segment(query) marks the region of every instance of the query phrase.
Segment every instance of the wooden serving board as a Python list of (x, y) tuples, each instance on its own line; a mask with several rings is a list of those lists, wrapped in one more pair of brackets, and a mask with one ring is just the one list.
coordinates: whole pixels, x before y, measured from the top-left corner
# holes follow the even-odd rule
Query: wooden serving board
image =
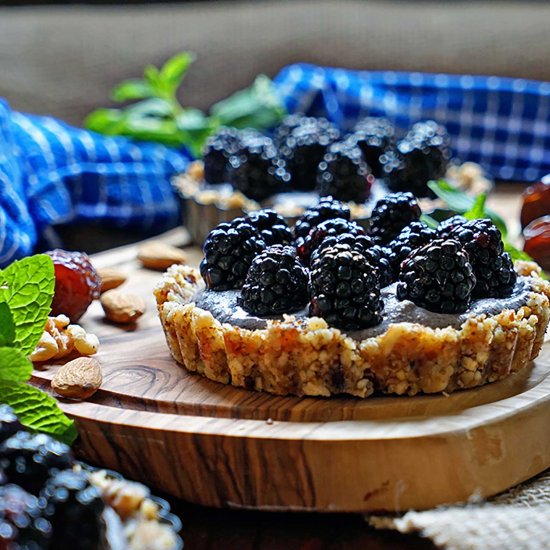
[[(97, 266), (116, 266), (130, 275), (125, 289), (141, 294), (147, 301), (148, 311), (135, 327), (121, 328), (105, 321), (99, 304), (95, 302), (81, 322), (86, 329), (97, 334), (102, 344), (98, 357), (104, 369), (104, 382), (98, 393), (86, 403), (62, 402), (62, 408), (77, 421), (80, 436), (79, 453), (82, 458), (122, 473), (191, 502), (220, 507), (255, 508), (271, 510), (370, 511), (417, 509), (493, 495), (550, 467), (550, 348), (546, 346), (533, 366), (505, 380), (481, 388), (444, 395), (408, 397), (330, 398), (281, 397), (225, 386), (187, 372), (170, 357), (156, 312), (152, 289), (162, 274), (140, 268), (135, 260), (136, 248), (132, 246), (95, 256)], [(34, 373), (34, 382), (49, 391), (49, 382), (57, 367), (50, 366)], [(184, 233), (176, 231), (165, 238), (166, 242), (180, 242)], [(200, 251), (190, 248), (191, 261), (198, 261)]]

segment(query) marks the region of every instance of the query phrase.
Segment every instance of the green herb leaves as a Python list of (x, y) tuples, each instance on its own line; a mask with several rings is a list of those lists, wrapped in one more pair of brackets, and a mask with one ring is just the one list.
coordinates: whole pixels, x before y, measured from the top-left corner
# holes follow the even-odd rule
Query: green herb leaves
[(0, 273), (0, 403), (6, 403), (12, 407), (24, 425), (30, 429), (48, 433), (68, 443), (72, 442), (77, 435), (73, 424), (58, 407), (55, 400), (39, 390), (25, 383), (30, 379), (33, 368), (28, 356), (35, 348), (43, 333), (50, 309), (55, 287), (55, 276), (53, 262), (48, 255), (36, 255), (13, 263)]
[(275, 125), (286, 113), (270, 79), (261, 74), (250, 87), (237, 93), (213, 106), (209, 117), (199, 109), (183, 107), (179, 102), (176, 94), (194, 59), (194, 55), (188, 52), (182, 52), (172, 57), (159, 69), (151, 65), (145, 66), (143, 78), (126, 80), (114, 88), (111, 95), (112, 99), (117, 102), (138, 101), (122, 109), (99, 109), (91, 113), (85, 120), (85, 125), (91, 130), (108, 135), (123, 135), (137, 140), (154, 141), (173, 147), (186, 146), (195, 157), (200, 157), (205, 141), (220, 125), (248, 128), (264, 129)]

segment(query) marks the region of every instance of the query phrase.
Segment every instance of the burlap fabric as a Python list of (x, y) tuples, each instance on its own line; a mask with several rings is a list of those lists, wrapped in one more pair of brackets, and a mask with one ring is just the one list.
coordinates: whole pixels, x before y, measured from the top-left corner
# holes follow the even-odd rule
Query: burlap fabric
[(550, 469), (544, 473), (487, 501), (470, 503), (464, 506), (454, 506), (419, 512), (410, 511), (401, 517), (371, 516), (367, 518), (371, 525), (380, 529), (394, 529), (403, 533), (417, 533), (432, 540), (435, 545), (446, 550), (541, 550), (550, 549)]

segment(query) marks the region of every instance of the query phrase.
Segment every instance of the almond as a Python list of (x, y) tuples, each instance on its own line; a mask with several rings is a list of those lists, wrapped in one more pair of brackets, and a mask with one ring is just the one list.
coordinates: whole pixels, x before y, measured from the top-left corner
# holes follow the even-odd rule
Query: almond
[(187, 260), (186, 254), (178, 248), (158, 241), (151, 241), (144, 244), (138, 249), (138, 258), (141, 262), (143, 266), (149, 269), (164, 271), (173, 264), (184, 264)]
[(140, 296), (135, 294), (125, 293), (116, 289), (108, 291), (101, 295), (100, 301), (106, 316), (111, 321), (120, 324), (125, 324), (135, 322), (138, 318), (142, 316), (146, 309), (145, 301)]
[(82, 357), (73, 360), (60, 367), (51, 381), (51, 386), (54, 391), (61, 396), (73, 399), (78, 399), (82, 400), (90, 397), (100, 388), (102, 381), (102, 372), (101, 367), (98, 361), (92, 358), (86, 357)]
[(101, 293), (105, 292), (112, 289), (116, 288), (123, 284), (127, 279), (126, 275), (121, 272), (111, 268), (101, 268), (103, 269), (98, 269), (98, 273), (101, 279)]

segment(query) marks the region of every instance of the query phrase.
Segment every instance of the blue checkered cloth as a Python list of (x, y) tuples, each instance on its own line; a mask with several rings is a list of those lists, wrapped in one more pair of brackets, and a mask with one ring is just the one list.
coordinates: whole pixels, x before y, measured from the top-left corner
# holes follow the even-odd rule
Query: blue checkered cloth
[[(179, 223), (178, 205), (170, 184), (171, 177), (186, 168), (189, 158), (186, 153), (155, 144), (136, 143), (124, 138), (103, 136), (69, 126), (52, 118), (12, 112), (7, 104), (0, 99), (0, 267), (33, 252), (40, 237), (50, 228), (59, 224), (92, 222), (149, 233), (160, 232)], [(508, 180), (532, 181), (550, 172), (550, 83), (492, 77), (437, 75), (415, 73), (361, 72), (299, 64), (287, 67), (275, 78), (275, 84), (289, 111), (326, 116), (344, 129), (350, 129), (357, 120), (366, 115), (388, 117), (403, 132), (418, 120), (433, 118), (448, 128), (456, 158), (480, 163), (492, 177)]]
[(125, 138), (104, 136), (69, 126), (50, 117), (30, 115), (13, 112), (6, 102), (0, 101), (0, 267), (33, 252), (37, 242), (47, 228), (64, 223), (100, 222), (106, 226), (136, 230), (144, 234), (157, 233), (175, 226), (179, 221), (178, 204), (170, 183), (171, 177), (186, 168), (189, 158), (186, 153), (151, 143), (136, 143)]
[(304, 64), (285, 67), (274, 80), (290, 112), (302, 112), (315, 116), (325, 116), (343, 128), (350, 129), (359, 118), (366, 116), (385, 116), (404, 132), (418, 120), (433, 119), (447, 127), (455, 156), (459, 160), (477, 162), (495, 179), (531, 182), (550, 172), (550, 83), (497, 77), (416, 73), (355, 71), (333, 68), (325, 68)]

